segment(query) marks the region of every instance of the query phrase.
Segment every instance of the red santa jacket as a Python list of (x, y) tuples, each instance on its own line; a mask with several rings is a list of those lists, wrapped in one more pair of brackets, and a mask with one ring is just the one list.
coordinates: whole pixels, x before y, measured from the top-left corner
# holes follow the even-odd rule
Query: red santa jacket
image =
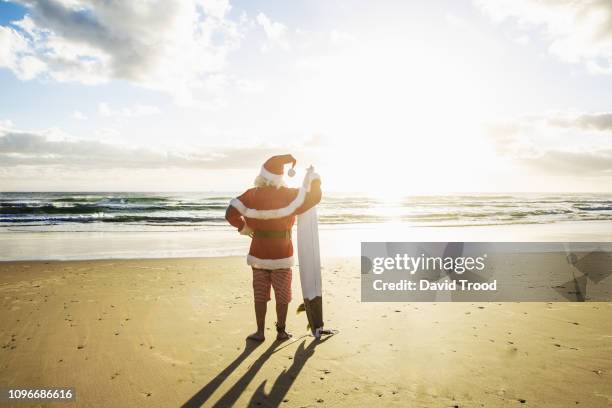
[[(260, 269), (277, 269), (291, 267), (293, 263), (293, 247), (291, 239), (291, 229), (295, 222), (295, 217), (311, 208), (320, 202), (322, 194), (318, 175), (309, 184), (298, 189), (292, 188), (271, 186), (251, 188), (238, 197), (231, 200), (226, 212), (226, 220), (241, 232), (247, 227), (254, 231), (247, 260), (247, 264)], [(286, 236), (282, 236), (284, 232), (288, 232)]]

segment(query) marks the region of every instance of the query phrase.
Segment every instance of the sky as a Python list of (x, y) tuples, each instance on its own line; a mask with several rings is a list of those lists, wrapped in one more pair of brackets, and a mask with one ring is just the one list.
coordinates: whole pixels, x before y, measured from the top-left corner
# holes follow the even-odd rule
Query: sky
[[(389, 196), (460, 192), (612, 192), (612, 53), (612, 3), (607, 0), (492, 0), (407, 2), (403, 1), (319, 0), (274, 1), (172, 0), (97, 1), (89, 0), (0, 0), (0, 191), (236, 191), (249, 188), (262, 163), (271, 155), (291, 153), (298, 159), (298, 171), (314, 164), (327, 191), (358, 191)], [(288, 184), (299, 185), (300, 171)]]

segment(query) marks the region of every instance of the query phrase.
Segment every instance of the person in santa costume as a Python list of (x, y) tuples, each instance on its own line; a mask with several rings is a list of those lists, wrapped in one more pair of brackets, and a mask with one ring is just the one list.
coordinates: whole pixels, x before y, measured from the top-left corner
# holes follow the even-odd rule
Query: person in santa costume
[(319, 203), (322, 195), (320, 178), (315, 172), (306, 178), (301, 188), (288, 188), (283, 179), (285, 164), (293, 165), (288, 173), (291, 178), (295, 173), (296, 158), (289, 154), (270, 157), (263, 165), (254, 183), (255, 187), (249, 189), (238, 197), (231, 200), (226, 212), (226, 219), (233, 226), (237, 228), (240, 234), (251, 237), (252, 241), (246, 263), (252, 267), (255, 310), (257, 331), (246, 338), (260, 342), (265, 340), (264, 331), (266, 311), (272, 287), (275, 295), (277, 319), (276, 327), (278, 340), (285, 340), (291, 337), (285, 327), (288, 305), (291, 300), (292, 267), (294, 263), (291, 231), (297, 216)]

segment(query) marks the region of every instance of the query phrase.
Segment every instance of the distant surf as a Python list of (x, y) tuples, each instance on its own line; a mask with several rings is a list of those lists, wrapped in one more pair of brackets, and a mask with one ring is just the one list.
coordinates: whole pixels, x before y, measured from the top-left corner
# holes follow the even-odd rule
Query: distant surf
[[(571, 221), (612, 220), (612, 194), (471, 194), (414, 196), (392, 199), (384, 199), (363, 194), (338, 194), (327, 194), (318, 208), (320, 224), (354, 224), (400, 222), (418, 226), (457, 226), (523, 224), (541, 224)], [(38, 192), (34, 193), (0, 193), (0, 230), (29, 229), (40, 231), (120, 230), (146, 229), (151, 227), (181, 229), (229, 229), (224, 219), (224, 213), (230, 199), (236, 195), (232, 193), (78, 193)]]

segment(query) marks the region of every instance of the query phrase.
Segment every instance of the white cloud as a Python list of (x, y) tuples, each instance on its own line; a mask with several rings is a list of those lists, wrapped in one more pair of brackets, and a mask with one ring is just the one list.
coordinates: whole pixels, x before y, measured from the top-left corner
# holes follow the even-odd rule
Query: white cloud
[(206, 14), (219, 19), (223, 19), (225, 16), (232, 8), (228, 0), (209, 0), (207, 1), (202, 1), (202, 6)]
[(108, 117), (119, 117), (130, 118), (148, 116), (160, 114), (161, 110), (157, 106), (147, 105), (135, 105), (131, 107), (126, 107), (119, 109), (113, 109), (106, 103), (103, 102), (98, 104), (98, 112), (101, 116)]
[(45, 74), (58, 81), (72, 81), (93, 84), (120, 78), (150, 88), (176, 93), (186, 92), (198, 86), (200, 80), (209, 74), (224, 70), (228, 53), (238, 48), (242, 36), (241, 25), (227, 17), (230, 7), (228, 0), (154, 0), (145, 2), (127, 1), (63, 0), (17, 0), (28, 9), (25, 18), (12, 24), (14, 28), (0, 26), (0, 65), (13, 71), (19, 78), (28, 79)]
[(588, 150), (580, 151), (571, 151), (555, 149), (544, 152), (540, 155), (536, 157), (524, 158), (523, 162), (528, 165), (545, 171), (549, 173), (558, 174), (583, 175), (607, 177), (612, 176), (612, 149), (601, 149), (593, 151)]
[(278, 47), (285, 50), (289, 50), (290, 46), (288, 38), (288, 30), (287, 26), (279, 22), (274, 22), (261, 11), (256, 18), (257, 23), (262, 27), (266, 35), (268, 42), (261, 48), (265, 51), (275, 47)]
[(4, 67), (12, 70), (19, 79), (24, 80), (28, 80), (35, 77), (46, 69), (46, 64), (38, 58), (28, 54), (29, 45), (27, 41), (19, 32), (12, 28), (8, 27), (0, 26), (0, 67)]
[(522, 45), (528, 45), (530, 42), (531, 41), (529, 36), (525, 34), (524, 35), (520, 35), (514, 38), (514, 40), (517, 44)]
[(593, 130), (607, 132), (612, 132), (612, 112), (596, 112), (594, 113), (588, 113), (558, 114), (548, 118), (548, 122), (553, 126), (569, 128), (574, 128), (586, 130)]
[(12, 128), (14, 125), (12, 121), (7, 119), (8, 120), (0, 120), (0, 131), (5, 130), (9, 128)]
[(236, 81), (236, 87), (241, 91), (247, 93), (259, 93), (263, 92), (265, 88), (265, 84), (260, 81), (254, 81), (245, 79), (241, 79)]
[(351, 43), (355, 41), (355, 37), (349, 33), (347, 32), (336, 29), (335, 29), (330, 32), (330, 40), (333, 45), (339, 46), (343, 46)]
[(143, 146), (121, 144), (89, 139), (76, 138), (56, 129), (41, 131), (29, 131), (0, 127), (0, 168), (15, 168), (21, 166), (32, 166), (41, 168), (122, 169), (151, 169), (172, 168), (195, 169), (257, 169), (263, 161), (272, 155), (287, 153), (287, 147), (273, 146), (259, 144), (236, 147), (231, 146), (187, 147), (159, 149)]
[(543, 115), (537, 115), (505, 121), (500, 121), (489, 125), (486, 132), (492, 142), (497, 154), (521, 164), (546, 172), (559, 175), (612, 176), (612, 117), (612, 113), (581, 113), (581, 114), (557, 112)]
[(565, 62), (582, 63), (592, 72), (603, 73), (612, 73), (612, 2), (608, 0), (592, 0), (586, 1), (564, 0), (475, 0), (477, 5), (496, 22), (502, 22), (508, 19), (514, 19), (521, 30), (540, 30), (545, 40), (549, 45), (549, 52), (555, 55)]
[(72, 118), (81, 121), (83, 121), (88, 119), (86, 115), (85, 115), (80, 111), (76, 110), (71, 114)]

